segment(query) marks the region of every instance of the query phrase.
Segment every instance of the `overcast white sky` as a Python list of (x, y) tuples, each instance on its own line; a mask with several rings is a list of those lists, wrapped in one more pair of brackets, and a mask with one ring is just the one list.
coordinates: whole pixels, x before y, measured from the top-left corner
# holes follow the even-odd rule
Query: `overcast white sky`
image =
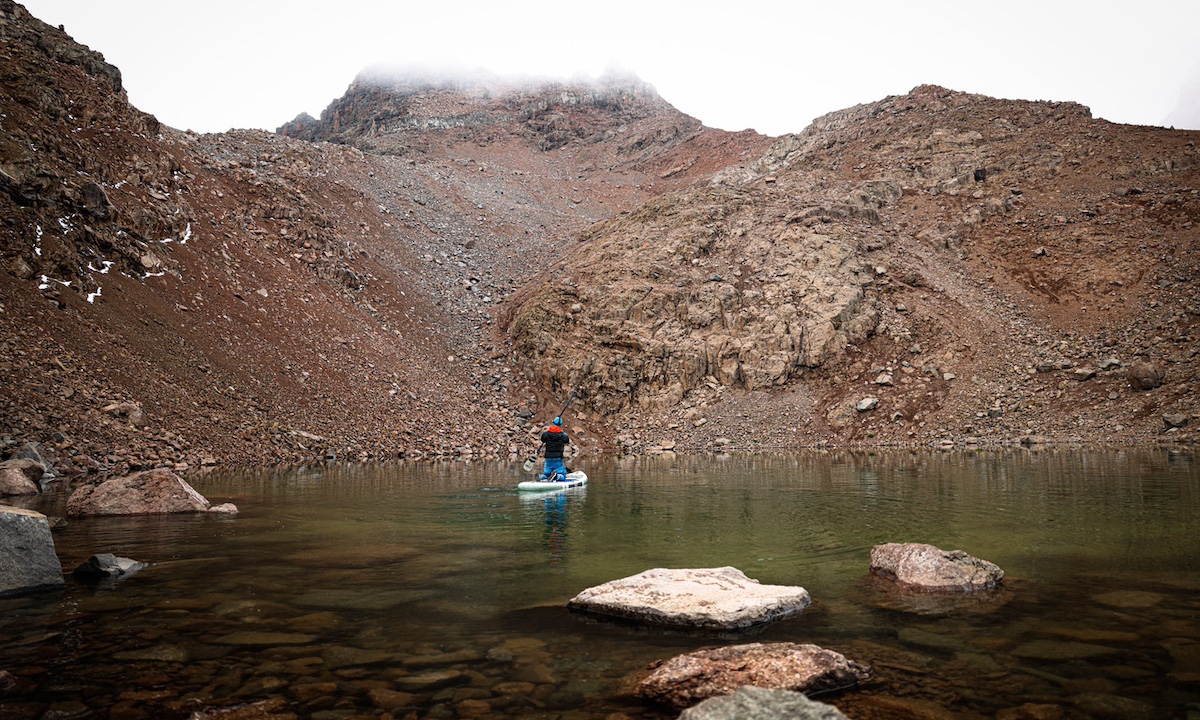
[(272, 130), (304, 111), (316, 117), (368, 65), (413, 63), (483, 68), (500, 74), (599, 75), (606, 67), (621, 66), (654, 85), (666, 101), (710, 126), (733, 130), (751, 128), (772, 135), (799, 131), (820, 114), (902, 93), (926, 83), (1003, 98), (1076, 101), (1091, 107), (1094, 116), (1122, 123), (1200, 127), (1200, 115), (1173, 115), (1189, 82), (1192, 108), (1200, 91), (1200, 0), (1075, 1), (867, 0), (804, 1), (730, 0), (608, 0), (597, 3), (519, 0), (323, 0), (209, 0), (195, 3), (172, 0), (25, 0), (23, 4), (37, 17), (66, 31), (120, 68), (131, 103), (173, 127), (212, 133), (245, 126)]

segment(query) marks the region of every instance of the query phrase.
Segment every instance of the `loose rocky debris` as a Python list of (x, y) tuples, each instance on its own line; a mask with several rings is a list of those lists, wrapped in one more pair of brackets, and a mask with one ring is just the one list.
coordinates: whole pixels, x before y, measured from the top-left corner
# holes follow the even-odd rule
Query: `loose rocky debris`
[(995, 589), (1003, 579), (1005, 573), (995, 564), (974, 557), (961, 550), (944, 551), (932, 545), (916, 543), (891, 543), (876, 546), (872, 549), (870, 561), (870, 572), (905, 588), (931, 592), (972, 592)]
[(595, 614), (657, 625), (698, 628), (709, 630), (739, 630), (784, 618), (801, 612), (812, 603), (808, 592), (802, 587), (762, 585), (732, 566), (708, 569), (654, 569), (584, 590), (568, 602), (569, 608)]
[[(181, 478), (169, 470), (157, 469), (106, 480), (97, 485), (84, 485), (72, 492), (67, 501), (67, 516), (72, 517), (111, 515), (138, 515), (211, 512), (212, 504)], [(225, 513), (230, 512), (227, 503), (220, 512)]]
[(639, 683), (638, 693), (647, 700), (679, 709), (688, 707), (708, 698), (733, 694), (739, 687), (750, 686), (768, 689), (797, 691), (809, 695), (851, 688), (870, 677), (870, 668), (849, 660), (839, 653), (809, 644), (783, 643), (755, 643), (699, 651), (679, 656), (653, 666), (651, 674)]
[(737, 689), (732, 695), (713, 697), (683, 711), (678, 720), (790, 720), (849, 720), (846, 716), (834, 706), (811, 700), (803, 693), (785, 690), (769, 689), (748, 685)]
[(0, 504), (0, 565), (0, 597), (29, 593), (59, 588), (65, 584), (61, 564), (57, 556), (49, 524), (46, 517), (40, 513)]

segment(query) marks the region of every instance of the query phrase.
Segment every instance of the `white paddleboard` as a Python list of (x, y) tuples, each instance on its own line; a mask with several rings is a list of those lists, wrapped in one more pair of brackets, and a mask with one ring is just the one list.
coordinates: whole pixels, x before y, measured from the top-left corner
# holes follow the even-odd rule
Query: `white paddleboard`
[(586, 484), (588, 479), (586, 473), (581, 470), (577, 470), (571, 472), (566, 475), (566, 481), (561, 482), (534, 480), (520, 482), (517, 487), (522, 491), (551, 491), (582, 486)]

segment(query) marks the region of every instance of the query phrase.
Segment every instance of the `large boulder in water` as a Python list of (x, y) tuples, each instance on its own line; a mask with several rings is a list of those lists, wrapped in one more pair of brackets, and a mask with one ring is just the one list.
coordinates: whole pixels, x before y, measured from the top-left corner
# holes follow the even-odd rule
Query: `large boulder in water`
[(1002, 580), (1005, 572), (994, 564), (974, 557), (961, 550), (944, 551), (932, 545), (916, 543), (889, 543), (872, 548), (870, 563), (870, 572), (908, 589), (931, 591), (969, 592), (994, 589)]
[(792, 691), (768, 689), (752, 686), (743, 686), (730, 695), (710, 698), (682, 712), (678, 720), (772, 720), (783, 718), (790, 720), (849, 720), (837, 707), (809, 699), (802, 693)]
[(750, 686), (768, 689), (797, 691), (808, 694), (838, 690), (854, 686), (870, 677), (870, 668), (849, 660), (839, 653), (813, 644), (781, 643), (756, 643), (703, 650), (675, 657), (657, 665), (649, 675), (638, 684), (638, 694), (645, 699), (678, 709), (688, 707), (712, 697), (732, 695), (739, 687)]
[(130, 515), (188, 513), (207, 512), (211, 506), (210, 502), (174, 473), (165, 469), (156, 469), (107, 480), (97, 485), (81, 486), (68, 497), (67, 516)]
[(0, 504), (0, 596), (14, 595), (62, 587), (65, 582), (47, 519), (43, 514)]
[(809, 594), (803, 587), (762, 585), (734, 567), (701, 569), (654, 569), (587, 589), (568, 602), (568, 607), (586, 612), (659, 625), (722, 630), (741, 629), (776, 620), (802, 612), (812, 602)]

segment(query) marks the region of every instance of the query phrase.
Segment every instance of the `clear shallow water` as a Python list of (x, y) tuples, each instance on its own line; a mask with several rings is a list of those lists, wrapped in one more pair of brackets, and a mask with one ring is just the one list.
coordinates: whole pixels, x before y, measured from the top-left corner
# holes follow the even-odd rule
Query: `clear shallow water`
[[(17, 675), (18, 686), (0, 694), (0, 719), (46, 717), (185, 718), (196, 709), (274, 700), (280, 711), (322, 720), (359, 716), (604, 718), (613, 713), (649, 718), (673, 717), (631, 697), (625, 678), (651, 662), (715, 644), (788, 641), (819, 644), (874, 668), (874, 678), (858, 689), (829, 699), (852, 718), (1001, 717), (1022, 706), (1057, 706), (1066, 717), (1181, 718), (1200, 711), (1200, 468), (1188, 458), (1160, 452), (1009, 451), (600, 459), (580, 462), (592, 478), (588, 487), (548, 497), (516, 493), (520, 466), (488, 463), (338, 465), (188, 477), (214, 503), (233, 501), (239, 516), (76, 519), (54, 537), (66, 572), (99, 551), (155, 564), (107, 589), (69, 583), (60, 593), (0, 601), (0, 669)], [(804, 586), (815, 601), (805, 614), (737, 636), (664, 631), (596, 620), (564, 610), (565, 601), (587, 587), (655, 567), (717, 567), (731, 564), (762, 583)], [(925, 542), (990, 560), (1006, 570), (1005, 590), (982, 601), (939, 602), (897, 595), (866, 577), (870, 548), (882, 542)], [(41, 497), (39, 511), (62, 515), (66, 493)]]

